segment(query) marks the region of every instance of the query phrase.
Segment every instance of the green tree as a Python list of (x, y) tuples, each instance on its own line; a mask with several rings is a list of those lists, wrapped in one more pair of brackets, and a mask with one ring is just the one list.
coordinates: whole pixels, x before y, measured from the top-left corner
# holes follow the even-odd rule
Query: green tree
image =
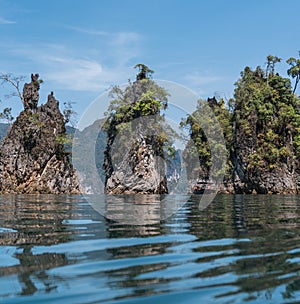
[[(194, 112), (181, 122), (181, 127), (185, 127), (189, 129), (190, 139), (185, 149), (184, 154), (185, 161), (188, 167), (188, 172), (192, 174), (188, 179), (208, 179), (210, 174), (210, 169), (212, 165), (212, 161), (217, 161), (216, 159), (212, 160), (211, 148), (214, 148), (214, 151), (218, 151), (218, 156), (226, 154), (227, 156), (227, 167), (222, 169), (221, 172), (215, 172), (216, 178), (220, 175), (227, 174), (227, 178), (230, 174), (231, 168), (230, 155), (232, 151), (232, 132), (231, 117), (232, 115), (226, 106), (224, 100), (214, 98), (208, 98), (206, 101), (199, 99), (196, 110)], [(220, 127), (225, 140), (226, 148), (219, 142), (219, 138)], [(199, 166), (194, 166), (197, 162), (197, 158)], [(215, 116), (208, 115), (210, 112)], [(210, 143), (208, 140), (207, 135), (210, 139)], [(218, 124), (215, 123), (217, 119)]]
[(147, 66), (143, 64), (136, 64), (134, 68), (138, 68), (139, 70), (139, 72), (136, 77), (136, 80), (149, 79), (151, 78), (153, 73), (155, 72), (152, 70)]
[(12, 113), (12, 108), (5, 108), (0, 114), (0, 119), (4, 119), (9, 125), (11, 125), (13, 120), (14, 120), (14, 116), (13, 118), (11, 111)]
[[(288, 59), (287, 62), (290, 66), (290, 67), (287, 71), (288, 75), (295, 79), (295, 83), (293, 91), (294, 94), (295, 92), (300, 79), (300, 59), (297, 59), (293, 57), (292, 57)], [(300, 50), (299, 52), (299, 57), (300, 55)]]
[(268, 85), (269, 76), (273, 76), (274, 75), (275, 65), (276, 63), (281, 62), (282, 59), (276, 56), (269, 55), (267, 56), (267, 60), (266, 75), (267, 83)]

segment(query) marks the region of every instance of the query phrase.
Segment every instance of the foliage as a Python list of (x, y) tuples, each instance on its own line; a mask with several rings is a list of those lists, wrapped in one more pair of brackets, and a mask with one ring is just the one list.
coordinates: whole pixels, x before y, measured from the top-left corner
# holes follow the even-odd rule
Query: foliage
[[(287, 71), (288, 75), (295, 79), (295, 83), (293, 91), (294, 94), (295, 92), (300, 79), (300, 59), (297, 59), (293, 57), (290, 57), (287, 61), (287, 63), (291, 66)], [(300, 55), (300, 50), (299, 52), (299, 57)]]
[(29, 122), (35, 125), (40, 129), (44, 127), (45, 125), (43, 121), (41, 119), (39, 114), (37, 113), (27, 113), (28, 118)]
[(174, 156), (175, 151), (172, 146), (173, 140), (173, 135), (172, 130), (168, 127), (164, 126), (163, 110), (167, 108), (169, 95), (165, 89), (161, 87), (152, 80), (148, 78), (148, 73), (154, 72), (144, 65), (136, 65), (141, 69), (140, 72), (144, 73), (143, 69), (146, 69), (146, 77), (137, 77), (137, 80), (133, 83), (129, 81), (128, 86), (124, 89), (117, 87), (113, 87), (109, 95), (112, 99), (106, 113), (106, 121), (103, 128), (107, 133), (107, 152), (112, 146), (116, 139), (117, 141), (118, 151), (114, 151), (111, 156), (113, 163), (116, 163), (125, 157), (124, 153), (132, 148), (130, 145), (132, 145), (131, 139), (134, 131), (134, 141), (141, 141), (146, 140), (146, 144), (151, 144), (158, 155), (168, 158)]
[[(206, 101), (199, 100), (196, 111), (182, 121), (181, 126), (189, 129), (191, 141), (187, 146), (185, 153), (188, 164), (197, 156), (200, 163), (199, 173), (200, 178), (207, 178), (212, 164), (211, 146), (218, 143), (209, 142), (204, 131), (206, 126), (212, 124), (211, 119), (200, 116), (203, 105), (209, 105), (221, 125), (226, 143), (228, 160), (227, 165), (227, 171), (228, 177), (235, 168), (238, 154), (248, 171), (261, 169), (266, 171), (280, 168), (284, 163), (291, 172), (296, 168), (300, 159), (300, 99), (294, 94), (300, 75), (300, 59), (291, 58), (287, 61), (291, 66), (287, 73), (297, 80), (293, 91), (289, 78), (281, 77), (275, 70), (276, 64), (282, 60), (278, 57), (269, 55), (267, 59), (266, 70), (259, 66), (253, 70), (249, 67), (245, 67), (240, 78), (235, 84), (234, 97), (226, 104), (223, 99), (217, 100), (213, 98)], [(210, 128), (210, 132), (214, 133), (214, 128)]]
[(60, 145), (67, 145), (71, 143), (73, 139), (73, 136), (70, 134), (64, 134), (60, 135), (56, 135), (55, 138), (55, 142)]
[[(248, 147), (248, 169), (253, 169), (258, 167), (272, 169), (278, 166), (281, 161), (291, 165), (292, 158), (300, 156), (299, 144), (300, 145), (298, 132), (300, 125), (299, 104), (300, 100), (294, 95), (291, 86), (290, 80), (274, 73), (274, 68), (270, 64), (266, 72), (259, 66), (253, 71), (247, 66), (241, 74), (241, 78), (236, 83), (234, 106), (233, 122), (235, 135), (234, 141), (243, 147)], [(279, 62), (276, 56), (273, 62)]]
[(2, 119), (6, 120), (6, 122), (10, 125), (11, 125), (13, 120), (14, 120), (14, 118), (11, 113), (12, 109), (13, 108), (5, 108), (0, 114), (0, 119)]
[(139, 72), (136, 77), (136, 80), (148, 79), (152, 77), (152, 75), (154, 72), (154, 71), (150, 69), (150, 68), (143, 64), (136, 64), (134, 68), (138, 68), (139, 70)]
[[(197, 108), (194, 112), (181, 122), (181, 126), (189, 129), (191, 141), (188, 143), (184, 152), (184, 157), (188, 166), (195, 163), (195, 156), (199, 161), (199, 173), (195, 171), (194, 176), (188, 178), (195, 178), (208, 179), (212, 162), (211, 148), (213, 147), (214, 151), (219, 151), (219, 155), (227, 154), (228, 163), (227, 164), (226, 172), (214, 172), (217, 176), (225, 173), (229, 174), (231, 166), (230, 155), (232, 148), (232, 136), (231, 115), (230, 111), (226, 108), (225, 103), (223, 99), (217, 100), (214, 98), (210, 98), (206, 101), (199, 99)], [(227, 151), (224, 151), (224, 146), (219, 141), (219, 133), (220, 131), (219, 126), (222, 128)], [(192, 172), (194, 168), (189, 168), (188, 172)]]
[(76, 120), (77, 114), (77, 113), (78, 112), (74, 111), (73, 106), (74, 102), (66, 102), (62, 103), (64, 104), (63, 112), (64, 120), (65, 125), (69, 123), (73, 128), (77, 123), (77, 118)]

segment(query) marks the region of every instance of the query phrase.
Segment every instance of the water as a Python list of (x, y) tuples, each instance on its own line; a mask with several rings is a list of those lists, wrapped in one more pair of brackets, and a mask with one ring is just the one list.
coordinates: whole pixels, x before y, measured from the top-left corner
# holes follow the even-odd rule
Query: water
[[(204, 210), (199, 211), (197, 197), (193, 198), (174, 215), (166, 220), (160, 221), (159, 217), (155, 218), (155, 212), (150, 212), (151, 217), (145, 217), (143, 225), (132, 225), (106, 219), (99, 214), (80, 196), (57, 196), (41, 195), (37, 196), (0, 196), (0, 303), (189, 303), (296, 303), (300, 297), (300, 196), (263, 196), (220, 195)], [(157, 198), (149, 196), (147, 202)]]

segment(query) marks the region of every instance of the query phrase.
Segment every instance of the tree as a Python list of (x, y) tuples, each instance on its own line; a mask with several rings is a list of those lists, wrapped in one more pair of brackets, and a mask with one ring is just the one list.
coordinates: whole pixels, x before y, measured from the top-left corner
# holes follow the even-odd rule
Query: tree
[(281, 61), (281, 58), (280, 58), (276, 56), (269, 55), (267, 56), (267, 60), (266, 75), (267, 83), (268, 85), (269, 76), (273, 76), (275, 68), (275, 64)]
[[(217, 159), (212, 159), (211, 151), (218, 152), (218, 156), (225, 155), (227, 154), (227, 168), (222, 168), (221, 172), (213, 172), (213, 178), (216, 178), (220, 175), (226, 174), (229, 175), (232, 166), (230, 162), (230, 155), (232, 152), (232, 132), (231, 117), (232, 115), (226, 107), (223, 99), (218, 100), (214, 97), (212, 98), (208, 98), (207, 101), (199, 99), (196, 110), (180, 123), (181, 127), (185, 127), (188, 128), (191, 140), (187, 144), (183, 154), (183, 156), (188, 167), (188, 171), (193, 175), (188, 177), (190, 179), (195, 179), (199, 178), (205, 180), (209, 178), (212, 164)], [(225, 141), (227, 151), (224, 151), (225, 147), (219, 142), (220, 136), (218, 135), (221, 127)], [(210, 141), (208, 140), (207, 135), (209, 135)], [(212, 115), (209, 115), (210, 111)]]
[(21, 83), (27, 78), (24, 76), (15, 76), (11, 74), (5, 74), (1, 73), (0, 76), (0, 80), (2, 80), (2, 84), (4, 84), (6, 83), (10, 85), (14, 88), (14, 92), (5, 96), (8, 98), (11, 97), (17, 97), (21, 100), (22, 104), (24, 104), (23, 95), (21, 92), (21, 87), (20, 89)]
[[(300, 79), (300, 59), (297, 59), (293, 57), (290, 57), (286, 62), (291, 66), (287, 71), (288, 75), (295, 79), (295, 83), (293, 91), (294, 94), (295, 92)], [(300, 55), (300, 50), (299, 52), (299, 57)]]
[(63, 112), (64, 120), (65, 124), (66, 124), (70, 123), (72, 127), (76, 127), (75, 126), (77, 122), (76, 117), (78, 112), (74, 111), (73, 106), (74, 102), (65, 102), (63, 103), (64, 105)]
[(136, 64), (134, 68), (138, 68), (139, 70), (139, 72), (136, 77), (137, 82), (139, 80), (146, 79), (150, 79), (152, 75), (155, 72), (146, 66), (147, 65), (141, 64)]
[(13, 120), (14, 120), (14, 118), (11, 113), (12, 109), (13, 108), (5, 108), (0, 114), (0, 119), (5, 119), (8, 124), (11, 125)]

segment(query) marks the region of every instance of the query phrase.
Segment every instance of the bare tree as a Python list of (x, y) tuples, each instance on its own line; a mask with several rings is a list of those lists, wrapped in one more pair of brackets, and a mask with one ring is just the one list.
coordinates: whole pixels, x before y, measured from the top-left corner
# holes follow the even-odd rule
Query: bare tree
[(9, 73), (7, 74), (0, 73), (0, 80), (2, 80), (2, 84), (4, 84), (6, 83), (10, 85), (14, 88), (14, 91), (11, 93), (4, 96), (7, 98), (13, 97), (17, 97), (21, 100), (22, 104), (24, 104), (23, 93), (22, 95), (21, 88), (21, 83), (23, 83), (26, 78), (25, 76), (15, 76)]
[(68, 101), (70, 102), (65, 102), (63, 103), (64, 105), (63, 113), (64, 119), (65, 124), (71, 123), (69, 124), (74, 128), (76, 126), (77, 122), (77, 113), (73, 108), (73, 106), (74, 102), (72, 102)]

